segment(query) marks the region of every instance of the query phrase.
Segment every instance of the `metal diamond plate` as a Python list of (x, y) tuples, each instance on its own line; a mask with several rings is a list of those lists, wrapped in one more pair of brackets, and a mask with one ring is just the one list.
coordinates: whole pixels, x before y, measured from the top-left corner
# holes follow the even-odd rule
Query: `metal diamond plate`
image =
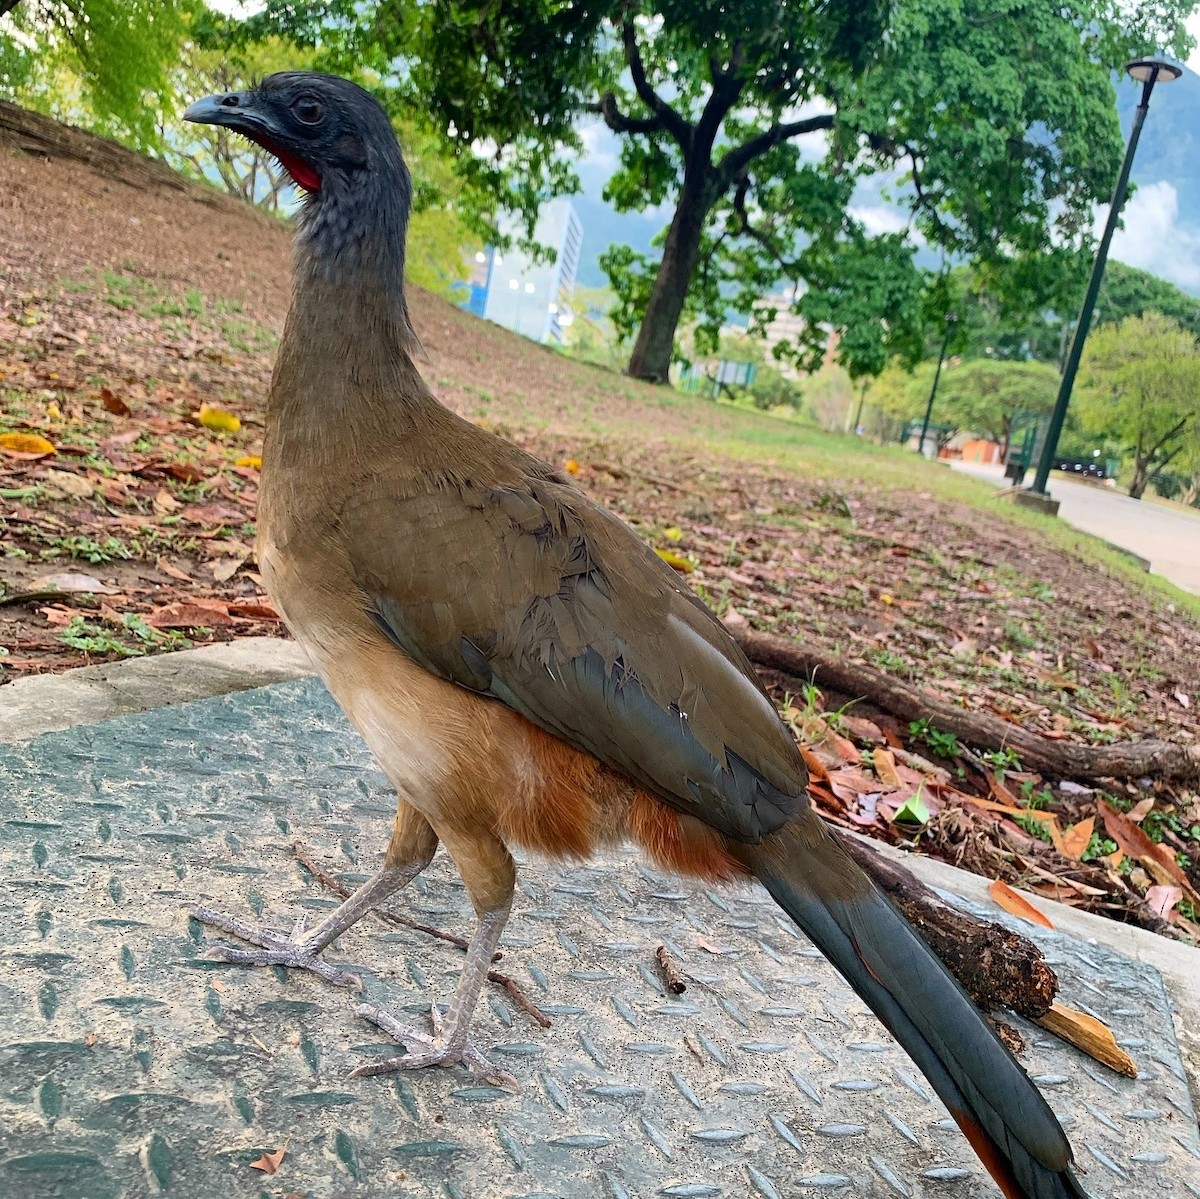
[[(332, 1199), (366, 1196), (649, 1199), (653, 1196), (869, 1196), (881, 1199), (973, 1199), (996, 1194), (962, 1137), (904, 1054), (760, 889), (716, 893), (653, 872), (630, 853), (584, 867), (525, 861), (502, 964), (554, 1021), (545, 1031), (494, 987), (480, 1004), (477, 1040), (522, 1082), (518, 1096), (479, 1085), (461, 1068), (349, 1081), (350, 1069), (396, 1047), (352, 1013), (356, 998), (303, 973), (233, 967), (198, 956), (214, 934), (188, 919), (180, 905), (195, 898), (284, 930), (303, 912), (313, 921), (336, 902), (293, 861), (291, 842), (302, 838), (334, 875), (351, 885), (371, 872), (386, 841), (393, 807), (384, 780), (319, 683), (307, 680), (82, 727), (0, 749), (0, 1195), (64, 1199), (261, 1195)], [(1200, 1199), (1200, 1143), (1160, 976), (1150, 966), (1036, 930), (1063, 979), (1064, 999), (1109, 1021), (1143, 1073), (1137, 1082), (1115, 1076), (1033, 1026), (1025, 1063), (1068, 1128), (1089, 1187), (1099, 1199)], [(329, 956), (368, 967), (365, 998), (417, 1019), (452, 989), (462, 954), (422, 934), (367, 921), (341, 938)], [(470, 931), (470, 908), (450, 861), (443, 854), (394, 907), (452, 931)], [(666, 993), (653, 958), (658, 943), (673, 948), (690, 982), (683, 996)], [(286, 1157), (274, 1177), (249, 1168), (252, 1160), (286, 1145)]]

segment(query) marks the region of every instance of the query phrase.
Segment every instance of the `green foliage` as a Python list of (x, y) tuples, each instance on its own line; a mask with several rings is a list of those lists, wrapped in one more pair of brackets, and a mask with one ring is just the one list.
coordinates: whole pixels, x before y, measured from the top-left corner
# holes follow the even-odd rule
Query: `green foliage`
[[(1046, 305), (1033, 311), (1005, 304), (1004, 289), (995, 287), (995, 273), (960, 265), (948, 274), (945, 284), (945, 308), (956, 312), (959, 319), (949, 351), (966, 359), (987, 357), (1002, 360), (1033, 360), (1062, 366), (1086, 283), (1087, 263), (1079, 262), (1078, 269), (1064, 271), (1057, 295), (1048, 297)], [(1182, 327), (1200, 337), (1200, 302), (1173, 284), (1116, 260), (1108, 261), (1093, 320), (1093, 328), (1156, 311), (1177, 321)], [(936, 356), (938, 347), (932, 337), (926, 346), (926, 357)]]
[(163, 145), (161, 122), (173, 113), (175, 93), (173, 74), (192, 20), (203, 10), (200, 0), (23, 0), (0, 23), (0, 94), (50, 115), (120, 139), (141, 150), (157, 150)]
[(1074, 406), (1084, 429), (1121, 440), (1133, 459), (1134, 472), (1129, 491), (1134, 498), (1141, 497), (1152, 473), (1174, 463), (1200, 466), (1200, 349), (1193, 335), (1168, 318), (1152, 313), (1127, 318), (1118, 325), (1101, 326), (1089, 336), (1082, 362)]
[(943, 370), (936, 401), (937, 420), (950, 420), (960, 428), (984, 436), (998, 443), (1005, 452), (1012, 434), (1014, 417), (1020, 412), (1049, 413), (1053, 408), (1059, 385), (1058, 371), (1044, 363), (978, 359), (959, 363)]
[(934, 726), (927, 717), (909, 723), (909, 733), (914, 739), (924, 741), (937, 756), (950, 758), (959, 755), (960, 747), (954, 734), (941, 731)]
[[(910, 361), (920, 356), (925, 284), (912, 259), (916, 233), (932, 246), (979, 263), (1005, 304), (1035, 308), (1062, 295), (1064, 277), (1078, 278), (1078, 249), (1087, 244), (1093, 202), (1107, 195), (1121, 152), (1110, 77), (1111, 66), (1149, 45), (1187, 45), (1180, 21), (1192, 5), (1176, 0), (1130, 10), (1118, 0), (1040, 0), (998, 7), (989, 0), (899, 0), (898, 4), (787, 2), (784, 13), (760, 0), (666, 0), (630, 5), (623, 0), (540, 0), (519, 6), (472, 0), (413, 6), (397, 0), (355, 4), (358, 19), (413, 59), (404, 80), (454, 140), (482, 213), (504, 205), (524, 212), (530, 225), (543, 197), (570, 188), (578, 119), (596, 113), (623, 138), (620, 167), (607, 188), (617, 207), (636, 211), (667, 202), (676, 212), (658, 258), (613, 250), (604, 263), (618, 297), (617, 328), (640, 336), (634, 352), (661, 355), (678, 320), (698, 323), (712, 341), (728, 306), (747, 312), (781, 277), (807, 283), (795, 307), (809, 322), (792, 353), (806, 367), (820, 361), (827, 325), (841, 332), (840, 355), (854, 376), (878, 372), (897, 354)], [(872, 176), (901, 180), (892, 198), (910, 212), (909, 229), (872, 235), (849, 206), (857, 183)], [(281, 19), (312, 6), (281, 1), (268, 7)], [(1054, 62), (1055, 71), (1030, 70), (1030, 62)], [(480, 144), (501, 149), (479, 156)]]

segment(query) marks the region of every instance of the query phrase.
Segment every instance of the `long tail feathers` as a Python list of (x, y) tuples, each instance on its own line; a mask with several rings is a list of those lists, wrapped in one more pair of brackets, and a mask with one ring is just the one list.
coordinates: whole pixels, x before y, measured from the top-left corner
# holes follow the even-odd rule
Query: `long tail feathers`
[(1071, 1168), (1071, 1149), (1062, 1129), (1040, 1093), (941, 962), (814, 818), (790, 825), (756, 847), (739, 847), (742, 857), (778, 903), (804, 931), (894, 1035), (941, 1098), (1007, 1199), (1089, 1199)]

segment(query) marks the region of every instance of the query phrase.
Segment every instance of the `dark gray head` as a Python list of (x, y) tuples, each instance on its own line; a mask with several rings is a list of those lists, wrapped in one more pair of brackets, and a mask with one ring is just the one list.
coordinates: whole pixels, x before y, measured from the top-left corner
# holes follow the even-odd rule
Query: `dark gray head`
[(185, 120), (222, 126), (248, 137), (275, 156), (307, 194), (300, 219), (302, 260), (307, 258), (313, 274), (358, 284), (385, 283), (402, 295), (404, 240), (411, 197), (411, 180), (386, 112), (368, 92), (342, 77), (306, 72), (284, 72), (269, 76), (253, 89), (210, 96), (193, 103), (184, 113)]

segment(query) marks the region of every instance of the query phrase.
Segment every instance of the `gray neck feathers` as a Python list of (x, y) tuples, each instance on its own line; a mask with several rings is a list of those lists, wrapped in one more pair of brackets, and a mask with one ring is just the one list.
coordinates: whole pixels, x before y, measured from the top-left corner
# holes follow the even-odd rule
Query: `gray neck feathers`
[(388, 138), (370, 146), (368, 168), (349, 172), (335, 171), (323, 179), (320, 193), (307, 197), (299, 218), (295, 249), (295, 277), (298, 299), (311, 290), (330, 298), (338, 295), (346, 306), (371, 311), (374, 317), (394, 326), (392, 331), (409, 355), (425, 357), (409, 319), (404, 286), (405, 244), (411, 197), (411, 178), (390, 130)]

